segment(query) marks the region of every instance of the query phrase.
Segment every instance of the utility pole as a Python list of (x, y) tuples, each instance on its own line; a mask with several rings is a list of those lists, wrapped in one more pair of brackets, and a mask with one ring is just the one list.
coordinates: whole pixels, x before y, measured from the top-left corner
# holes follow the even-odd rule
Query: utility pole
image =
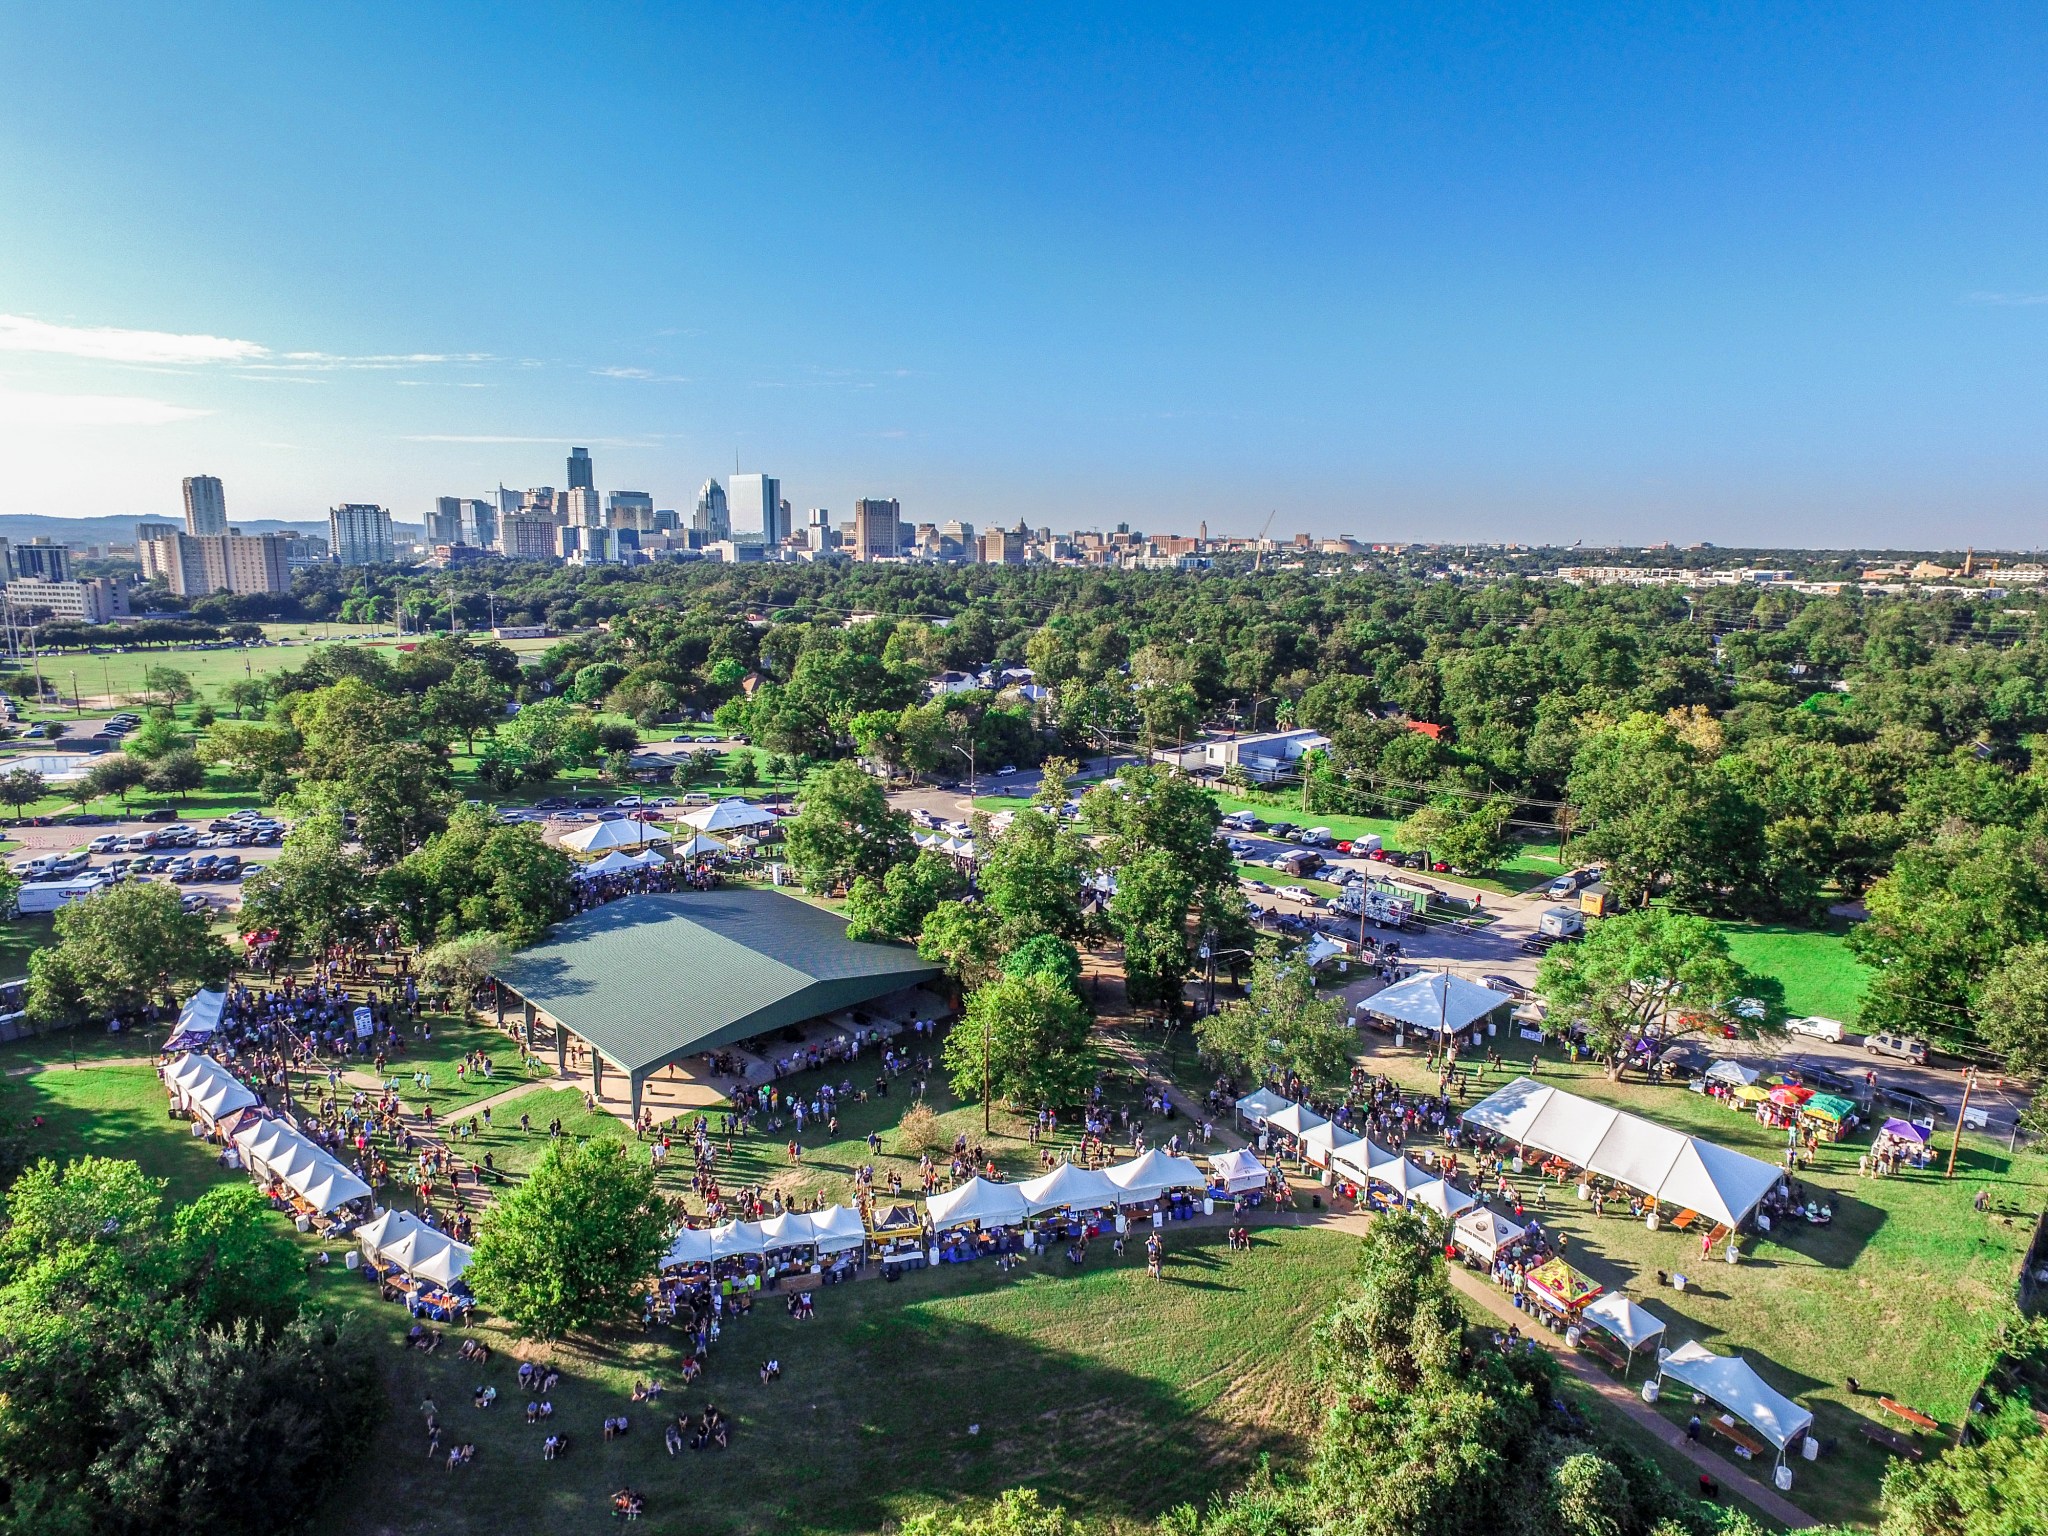
[(1963, 1098), (1960, 1105), (1944, 1178), (1950, 1179), (1954, 1177), (1955, 1167), (1964, 1120), (1967, 1113), (1978, 1070), (1973, 1065), (1966, 1070)]
[(70, 679), (72, 683), (72, 688), (74, 711), (75, 716), (83, 712), (80, 700), (76, 669), (72, 669), (70, 673)]
[(984, 1018), (984, 1135), (992, 1134), (992, 1018)]

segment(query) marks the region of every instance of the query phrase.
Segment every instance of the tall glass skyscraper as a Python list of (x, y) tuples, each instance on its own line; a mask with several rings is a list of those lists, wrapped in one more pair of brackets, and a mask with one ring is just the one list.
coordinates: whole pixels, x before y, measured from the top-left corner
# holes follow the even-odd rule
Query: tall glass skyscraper
[(769, 549), (779, 545), (790, 533), (778, 478), (761, 473), (735, 473), (729, 481), (727, 496), (734, 538), (750, 540), (757, 538)]
[(568, 481), (567, 488), (571, 490), (594, 490), (594, 467), (588, 450), (583, 447), (573, 447), (567, 462)]

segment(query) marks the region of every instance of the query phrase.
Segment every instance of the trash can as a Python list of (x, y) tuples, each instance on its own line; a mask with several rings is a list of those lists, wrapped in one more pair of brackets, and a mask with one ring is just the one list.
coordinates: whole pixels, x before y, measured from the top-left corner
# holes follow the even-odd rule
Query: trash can
[(1773, 1481), (1779, 1491), (1789, 1491), (1793, 1485), (1793, 1474), (1790, 1467), (1781, 1463), (1774, 1470)]
[(1660, 1394), (1660, 1388), (1657, 1379), (1653, 1378), (1644, 1382), (1641, 1391), (1641, 1398), (1647, 1404), (1654, 1404), (1658, 1401)]
[(1203, 1212), (1205, 1216), (1212, 1216), (1215, 1212), (1215, 1203), (1213, 1197), (1205, 1196), (1203, 1200)]
[(1810, 1433), (1803, 1437), (1801, 1444), (1801, 1454), (1807, 1461), (1817, 1461), (1820, 1452), (1819, 1441)]

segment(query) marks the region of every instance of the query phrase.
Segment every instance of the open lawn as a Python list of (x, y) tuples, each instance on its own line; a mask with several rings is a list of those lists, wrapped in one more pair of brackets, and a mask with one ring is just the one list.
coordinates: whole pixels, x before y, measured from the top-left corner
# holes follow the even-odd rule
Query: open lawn
[(1719, 923), (1734, 958), (1748, 970), (1777, 979), (1784, 987), (1784, 1005), (1791, 1016), (1822, 1015), (1854, 1027), (1858, 1022), (1862, 998), (1872, 973), (1848, 948), (1842, 933), (1731, 921)]
[[(1858, 1420), (1879, 1417), (1873, 1396), (1883, 1392), (1933, 1415), (1952, 1432), (1991, 1360), (1995, 1333), (2010, 1309), (2019, 1261), (2048, 1192), (2048, 1159), (2031, 1150), (2012, 1157), (1998, 1143), (1966, 1136), (1953, 1182), (1933, 1170), (1880, 1180), (1858, 1176), (1856, 1160), (1869, 1143), (1866, 1133), (1823, 1151), (1800, 1182), (1834, 1206), (1828, 1227), (1796, 1226), (1747, 1238), (1739, 1266), (1701, 1259), (1699, 1239), (1667, 1228), (1655, 1233), (1617, 1213), (1596, 1219), (1569, 1187), (1549, 1186), (1538, 1203), (1532, 1179), (1520, 1180), (1531, 1214), (1567, 1238), (1569, 1261), (1610, 1289), (1620, 1288), (1671, 1322), (1671, 1345), (1692, 1337), (1721, 1352), (1740, 1349), (1773, 1383), (1815, 1409), (1819, 1435), (1835, 1445), (1819, 1463), (1797, 1465), (1793, 1499), (1818, 1518), (1872, 1523), (1886, 1457), (1857, 1430)], [(1609, 1083), (1600, 1070), (1546, 1058), (1543, 1078), (1772, 1162), (1783, 1151), (1783, 1135), (1683, 1088)], [(1369, 1064), (1413, 1085), (1435, 1085), (1419, 1054), (1380, 1048)], [(1656, 1270), (1683, 1271), (1697, 1283), (1682, 1294), (1654, 1284)], [(1674, 1394), (1663, 1405), (1681, 1424), (1692, 1409), (1688, 1394)], [(1988, 1191), (1990, 1210), (1980, 1215), (1971, 1205), (1977, 1190)], [(1848, 1391), (1849, 1376), (1859, 1378), (1868, 1396)], [(1507, 1079), (1496, 1073), (1473, 1097)]]

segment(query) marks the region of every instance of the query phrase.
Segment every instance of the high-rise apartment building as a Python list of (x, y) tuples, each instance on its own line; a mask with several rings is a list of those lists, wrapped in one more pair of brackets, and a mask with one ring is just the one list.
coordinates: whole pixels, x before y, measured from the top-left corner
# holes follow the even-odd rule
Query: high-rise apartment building
[(233, 533), (193, 536), (164, 523), (138, 529), (138, 544), (145, 579), (163, 578), (174, 595), (200, 598), (223, 590), (235, 593), (281, 593), (290, 591), (292, 535), (247, 535)]
[(855, 560), (864, 562), (898, 557), (901, 515), (897, 499), (863, 498), (855, 502), (852, 553)]
[(50, 581), (39, 578), (6, 580), (4, 590), (6, 606), (19, 617), (27, 613), (42, 612), (61, 622), (88, 624), (105, 623), (130, 614), (125, 583), (107, 577), (78, 581)]
[(692, 530), (702, 535), (702, 543), (728, 540), (732, 534), (732, 525), (729, 506), (725, 491), (716, 479), (710, 479), (701, 488), (693, 511)]
[(377, 504), (341, 504), (330, 509), (330, 551), (333, 559), (343, 565), (389, 564), (394, 558), (392, 521), (388, 510)]
[(744, 541), (757, 539), (771, 550), (787, 537), (786, 503), (781, 499), (779, 478), (759, 473), (736, 473), (729, 480), (726, 499), (729, 508), (732, 537)]
[(224, 534), (227, 530), (223, 483), (217, 476), (199, 475), (183, 479), (183, 491), (187, 532), (196, 535)]
[(532, 510), (518, 510), (502, 515), (498, 524), (498, 550), (509, 559), (552, 559), (556, 557), (555, 537), (557, 526), (552, 513)]
[(596, 490), (585, 487), (571, 487), (556, 497), (556, 510), (558, 521), (565, 525), (583, 528), (604, 527), (600, 498)]
[(588, 449), (581, 447), (572, 447), (567, 463), (568, 485), (569, 490), (579, 490), (595, 491), (594, 468)]
[(467, 543), (481, 549), (490, 549), (496, 546), (499, 507), (485, 499), (465, 499), (460, 504), (463, 535)]
[(36, 579), (52, 582), (70, 582), (73, 578), (72, 563), (73, 553), (69, 545), (56, 543), (46, 538), (37, 537), (28, 544), (15, 544), (9, 551), (8, 574), (21, 579)]
[(647, 492), (622, 490), (609, 493), (607, 497), (607, 525), (616, 529), (621, 528), (652, 532), (656, 526), (653, 497)]
[(443, 496), (436, 499), (434, 508), (425, 519), (424, 540), (428, 546), (451, 545), (463, 543), (462, 510), (462, 499), (452, 496)]

